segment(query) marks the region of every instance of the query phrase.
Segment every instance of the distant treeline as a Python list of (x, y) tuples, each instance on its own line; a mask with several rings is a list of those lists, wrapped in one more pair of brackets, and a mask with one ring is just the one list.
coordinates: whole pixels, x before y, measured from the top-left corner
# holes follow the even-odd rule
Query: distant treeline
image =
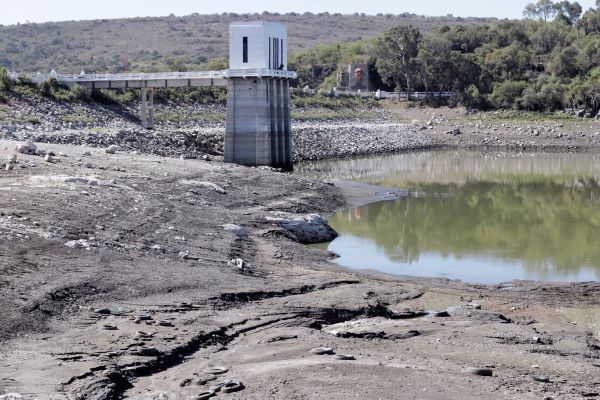
[[(594, 116), (600, 108), (600, 0), (596, 8), (584, 12), (578, 2), (541, 0), (527, 6), (524, 12), (525, 20), (501, 21), (493, 24), (440, 26), (425, 33), (409, 24), (393, 27), (377, 38), (345, 44), (321, 45), (304, 52), (293, 54), (289, 67), (299, 72), (300, 84), (329, 89), (335, 86), (337, 71), (346, 69), (351, 62), (365, 62), (373, 65), (374, 74), (390, 89), (428, 91), (435, 102), (435, 94), (446, 91), (457, 92), (456, 101), (472, 107), (549, 111), (566, 108), (584, 109)], [(321, 74), (314, 74), (316, 67)]]

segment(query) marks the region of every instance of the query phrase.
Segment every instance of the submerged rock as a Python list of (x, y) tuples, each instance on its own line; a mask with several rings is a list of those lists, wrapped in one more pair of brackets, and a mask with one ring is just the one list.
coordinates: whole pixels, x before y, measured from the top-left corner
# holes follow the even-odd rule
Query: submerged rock
[(325, 218), (317, 214), (294, 214), (282, 212), (274, 212), (272, 216), (266, 216), (267, 220), (276, 223), (283, 228), (290, 232), (297, 241), (304, 244), (311, 244), (329, 242), (338, 236), (337, 232), (329, 226)]

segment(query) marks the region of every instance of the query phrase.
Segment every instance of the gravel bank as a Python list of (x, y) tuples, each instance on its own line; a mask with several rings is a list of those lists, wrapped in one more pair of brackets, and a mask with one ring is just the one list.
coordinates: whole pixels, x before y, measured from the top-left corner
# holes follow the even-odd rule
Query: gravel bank
[[(224, 127), (178, 129), (160, 128), (154, 131), (125, 127), (119, 130), (111, 129), (92, 129), (47, 131), (22, 129), (14, 130), (5, 128), (0, 131), (0, 138), (20, 141), (31, 140), (38, 143), (47, 143), (81, 145), (96, 147), (107, 147), (115, 144), (122, 150), (172, 157), (199, 158), (205, 155), (223, 155)], [(403, 124), (395, 124), (361, 123), (352, 125), (332, 122), (328, 123), (319, 122), (313, 123), (304, 123), (293, 127), (294, 157), (295, 162), (383, 153), (428, 147), (432, 141), (424, 134), (414, 131), (414, 126)]]

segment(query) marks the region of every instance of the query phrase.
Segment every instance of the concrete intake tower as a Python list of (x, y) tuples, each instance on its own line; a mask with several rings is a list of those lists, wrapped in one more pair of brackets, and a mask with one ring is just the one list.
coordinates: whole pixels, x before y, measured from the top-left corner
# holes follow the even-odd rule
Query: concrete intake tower
[[(230, 70), (236, 74), (230, 74), (228, 82), (227, 113), (225, 143), (225, 161), (250, 166), (270, 166), (292, 171), (293, 165), (293, 153), (291, 131), (289, 81), (297, 76), (287, 70), (287, 29), (282, 24), (258, 21), (233, 23), (229, 29)], [(244, 77), (242, 71), (248, 71), (248, 75)]]

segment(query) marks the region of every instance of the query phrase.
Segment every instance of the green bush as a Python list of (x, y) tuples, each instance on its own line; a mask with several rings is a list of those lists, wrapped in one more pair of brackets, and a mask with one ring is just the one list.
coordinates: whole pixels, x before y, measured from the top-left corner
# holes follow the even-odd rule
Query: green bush
[(14, 84), (13, 80), (9, 77), (8, 71), (4, 68), (0, 67), (0, 92), (6, 92), (11, 90)]
[(505, 81), (495, 85), (490, 97), (490, 101), (494, 107), (505, 109), (518, 109), (520, 105), (518, 100), (520, 99), (523, 93), (528, 86), (527, 82), (521, 81)]
[(86, 88), (80, 85), (76, 84), (70, 89), (71, 95), (72, 93), (73, 98), (82, 101), (88, 101), (89, 97)]
[(103, 89), (92, 92), (92, 99), (105, 104), (116, 104), (122, 106), (131, 104), (134, 100), (140, 97), (139, 90), (126, 89), (124, 90), (106, 90)]

